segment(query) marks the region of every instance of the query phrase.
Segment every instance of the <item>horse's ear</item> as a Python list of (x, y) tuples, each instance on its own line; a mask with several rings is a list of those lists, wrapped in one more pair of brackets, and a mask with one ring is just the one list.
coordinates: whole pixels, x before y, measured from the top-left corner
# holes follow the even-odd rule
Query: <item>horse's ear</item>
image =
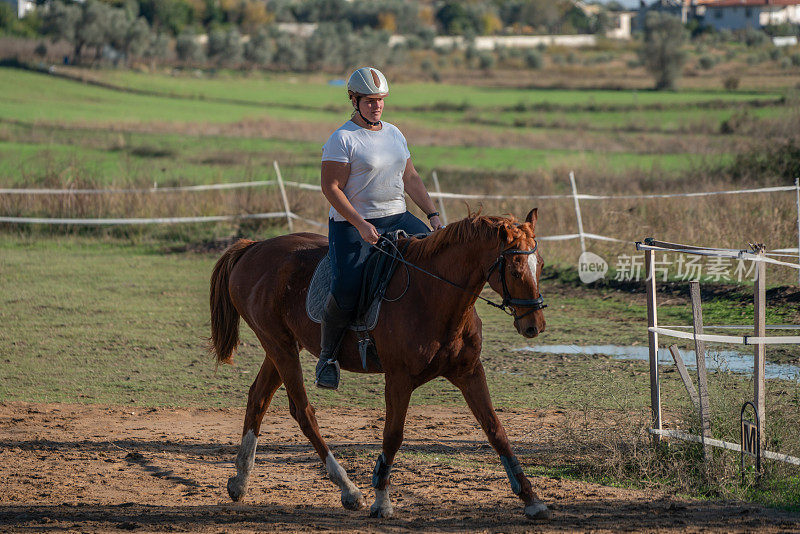
[(528, 214), (526, 218), (526, 222), (531, 223), (532, 226), (535, 226), (536, 222), (538, 218), (538, 207), (533, 209), (528, 213)]

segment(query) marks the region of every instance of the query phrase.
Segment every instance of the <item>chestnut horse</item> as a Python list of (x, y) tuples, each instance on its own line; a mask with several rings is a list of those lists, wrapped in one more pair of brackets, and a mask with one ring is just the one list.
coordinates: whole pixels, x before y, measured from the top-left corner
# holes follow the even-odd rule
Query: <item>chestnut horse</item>
[[(522, 225), (512, 218), (481, 216), (475, 213), (422, 239), (408, 238), (405, 260), (430, 274), (414, 268), (398, 269), (388, 287), (387, 296), (405, 294), (400, 300), (384, 302), (373, 336), (385, 378), (386, 414), (382, 448), (371, 479), (377, 497), (369, 512), (371, 516), (392, 517), (393, 510), (389, 494), (390, 471), (402, 440), (409, 400), (414, 389), (437, 377), (444, 377), (459, 388), (506, 470), (512, 490), (523, 501), (525, 516), (538, 519), (550, 517), (548, 507), (538, 498), (515, 456), (503, 427), (494, 410), (480, 357), (482, 340), (481, 321), (473, 305), (487, 280), (511, 311), (517, 331), (525, 337), (534, 337), (546, 328), (538, 282), (543, 262), (536, 249), (535, 231), (537, 209), (532, 210)], [(243, 498), (254, 461), (262, 419), (276, 390), (284, 383), (292, 415), (324, 463), (330, 479), (340, 488), (342, 505), (351, 510), (366, 506), (362, 492), (354, 485), (326, 445), (306, 393), (299, 355), (301, 347), (318, 356), (320, 349), (320, 327), (307, 317), (305, 302), (310, 279), (320, 259), (328, 252), (326, 237), (301, 232), (260, 242), (241, 239), (229, 248), (217, 262), (211, 280), (211, 340), (218, 363), (230, 363), (239, 339), (239, 317), (243, 318), (257, 336), (267, 355), (249, 392), (241, 444), (236, 460), (237, 474), (229, 479), (227, 489), (234, 502)], [(363, 372), (353, 332), (346, 333), (338, 358), (343, 370)], [(381, 372), (373, 367), (366, 372)]]

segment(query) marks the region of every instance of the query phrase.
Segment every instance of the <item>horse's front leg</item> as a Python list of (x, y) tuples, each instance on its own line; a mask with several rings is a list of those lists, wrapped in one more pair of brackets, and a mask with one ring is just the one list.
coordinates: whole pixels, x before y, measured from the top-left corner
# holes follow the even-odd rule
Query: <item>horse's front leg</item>
[(373, 472), (372, 485), (375, 490), (375, 501), (370, 509), (370, 517), (392, 517), (394, 512), (390, 497), (389, 486), (391, 471), (396, 454), (403, 440), (404, 425), (410, 399), (413, 388), (407, 379), (387, 375), (385, 388), (386, 418), (383, 436), (383, 452), (378, 458)]
[(546, 519), (550, 517), (550, 512), (545, 503), (538, 498), (512, 450), (504, 429), (494, 410), (490, 397), (482, 364), (478, 361), (472, 371), (462, 375), (447, 377), (454, 385), (460, 389), (468, 405), (486, 434), (491, 445), (499, 455), (508, 476), (512, 490), (524, 503), (524, 511), (526, 516), (533, 519)]

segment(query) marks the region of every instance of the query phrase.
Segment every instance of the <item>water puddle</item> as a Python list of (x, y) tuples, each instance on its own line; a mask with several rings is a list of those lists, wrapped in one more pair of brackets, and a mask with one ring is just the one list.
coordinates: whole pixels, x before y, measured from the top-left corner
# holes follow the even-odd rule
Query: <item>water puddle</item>
[[(584, 355), (601, 354), (610, 356), (620, 360), (649, 360), (649, 348), (644, 346), (593, 345), (589, 346), (565, 345), (538, 345), (514, 349), (516, 351), (556, 354), (573, 354)], [(741, 352), (729, 350), (707, 350), (706, 361), (707, 369), (729, 371), (752, 376), (753, 370), (753, 356)], [(767, 362), (765, 366), (765, 379), (800, 380), (800, 367), (786, 364), (776, 364)], [(687, 368), (696, 368), (696, 356), (694, 350), (679, 350)], [(675, 366), (670, 353), (667, 348), (660, 348), (658, 355), (659, 363)]]

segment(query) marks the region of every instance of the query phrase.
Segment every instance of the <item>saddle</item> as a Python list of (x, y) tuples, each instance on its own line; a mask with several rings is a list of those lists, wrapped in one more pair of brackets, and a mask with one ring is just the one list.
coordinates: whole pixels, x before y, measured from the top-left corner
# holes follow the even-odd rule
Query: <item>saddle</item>
[[(354, 318), (348, 328), (357, 334), (359, 352), (364, 370), (366, 371), (368, 361), (376, 368), (381, 369), (374, 342), (369, 332), (375, 329), (387, 287), (400, 262), (397, 260), (406, 247), (397, 245), (400, 237), (409, 237), (403, 230), (385, 233), (375, 246), (381, 250), (372, 249), (366, 260), (359, 299)], [(316, 323), (321, 323), (325, 301), (330, 291), (332, 272), (329, 256), (326, 254), (317, 265), (308, 290), (306, 302), (306, 311), (309, 318)]]

